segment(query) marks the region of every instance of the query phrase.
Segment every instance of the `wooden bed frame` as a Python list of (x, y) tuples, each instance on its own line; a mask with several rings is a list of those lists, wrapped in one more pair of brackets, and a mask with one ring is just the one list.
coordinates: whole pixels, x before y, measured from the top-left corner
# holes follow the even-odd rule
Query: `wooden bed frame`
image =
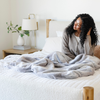
[[(83, 100), (94, 100), (94, 88), (89, 86), (85, 86), (84, 88), (83, 86)], [(46, 19), (46, 37), (49, 37), (49, 22), (52, 20), (50, 19)]]

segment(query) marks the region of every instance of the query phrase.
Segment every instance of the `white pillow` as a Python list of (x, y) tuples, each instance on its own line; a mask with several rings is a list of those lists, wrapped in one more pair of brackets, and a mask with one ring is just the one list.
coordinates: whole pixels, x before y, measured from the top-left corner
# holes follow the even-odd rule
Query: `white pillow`
[(100, 36), (100, 32), (98, 32), (99, 37)]
[(63, 35), (63, 31), (56, 31), (57, 37), (62, 37)]
[(61, 48), (62, 38), (60, 37), (50, 37), (46, 39), (46, 42), (42, 50), (43, 51), (50, 53), (54, 52), (55, 51), (60, 51), (61, 53)]

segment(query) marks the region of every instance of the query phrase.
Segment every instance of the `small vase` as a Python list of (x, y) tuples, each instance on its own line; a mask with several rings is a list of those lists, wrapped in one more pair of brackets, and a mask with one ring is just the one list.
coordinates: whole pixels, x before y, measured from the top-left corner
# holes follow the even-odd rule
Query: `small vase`
[(24, 45), (24, 38), (19, 35), (17, 42), (18, 45)]

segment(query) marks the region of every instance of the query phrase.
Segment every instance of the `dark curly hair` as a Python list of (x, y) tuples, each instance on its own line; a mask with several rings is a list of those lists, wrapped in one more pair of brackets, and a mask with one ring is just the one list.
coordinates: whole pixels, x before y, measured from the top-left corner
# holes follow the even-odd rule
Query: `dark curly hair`
[(82, 47), (83, 45), (85, 40), (88, 32), (91, 27), (90, 37), (91, 35), (91, 45), (97, 45), (98, 38), (97, 33), (97, 31), (94, 20), (93, 19), (89, 14), (79, 14), (71, 23), (65, 30), (65, 32), (66, 32), (68, 36), (70, 36), (71, 39), (72, 34), (77, 31), (73, 29), (74, 23), (79, 17), (81, 18), (82, 22), (81, 31), (80, 36), (80, 40)]

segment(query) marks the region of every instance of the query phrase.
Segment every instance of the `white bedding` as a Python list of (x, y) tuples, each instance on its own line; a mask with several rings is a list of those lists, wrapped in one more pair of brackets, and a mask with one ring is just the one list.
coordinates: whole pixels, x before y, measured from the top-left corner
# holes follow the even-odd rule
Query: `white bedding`
[[(75, 79), (59, 80), (55, 80), (51, 79), (43, 78), (36, 76), (32, 73), (23, 73), (7, 69), (2, 67), (2, 66), (7, 59), (8, 58), (10, 59), (7, 61), (11, 60), (10, 56), (9, 56), (4, 60), (0, 60), (0, 100), (82, 100), (82, 90), (84, 86), (90, 86), (94, 87), (94, 100), (99, 100), (100, 98), (100, 69), (96, 71), (94, 75), (93, 76), (83, 77)], [(33, 54), (23, 54), (29, 56), (42, 57), (47, 55), (49, 53), (42, 51), (40, 53), (40, 51)], [(16, 55), (15, 59), (16, 61), (16, 57), (20, 56), (18, 55), (19, 56)]]

